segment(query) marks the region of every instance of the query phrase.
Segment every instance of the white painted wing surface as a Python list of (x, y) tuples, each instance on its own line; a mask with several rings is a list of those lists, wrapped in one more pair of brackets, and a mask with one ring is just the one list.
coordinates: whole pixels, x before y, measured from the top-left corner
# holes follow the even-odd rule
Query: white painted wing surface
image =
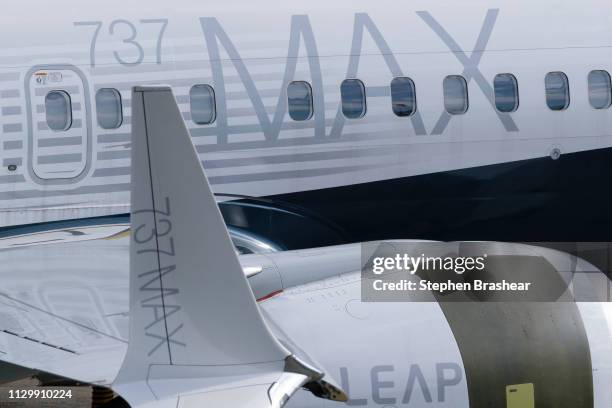
[(171, 90), (164, 87), (144, 87), (133, 90), (132, 171), (132, 233), (130, 251), (130, 333), (128, 351), (113, 387), (134, 407), (199, 406), (262, 406), (278, 406), (309, 378), (302, 374), (284, 372), (287, 357), (291, 354), (272, 336), (262, 317), (235, 252), (216, 202)]

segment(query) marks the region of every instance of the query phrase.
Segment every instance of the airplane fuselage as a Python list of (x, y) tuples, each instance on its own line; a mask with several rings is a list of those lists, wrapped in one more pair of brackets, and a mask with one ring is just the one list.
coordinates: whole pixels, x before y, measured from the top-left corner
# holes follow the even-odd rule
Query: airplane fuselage
[[(113, 1), (85, 10), (75, 1), (61, 1), (42, 18), (39, 4), (28, 2), (13, 5), (0, 19), (5, 34), (0, 41), (0, 93), (2, 141), (0, 152), (0, 226), (129, 212), (131, 103), (129, 91), (133, 85), (162, 83), (172, 86), (216, 194), (224, 200), (255, 196), (256, 202), (231, 202), (224, 213), (228, 224), (271, 236), (288, 247), (410, 236), (440, 239), (551, 240), (580, 241), (607, 240), (611, 220), (605, 206), (612, 193), (609, 184), (599, 181), (608, 170), (612, 152), (611, 110), (593, 108), (588, 75), (593, 71), (612, 71), (610, 51), (611, 30), (605, 19), (607, 5), (596, 1), (589, 5), (510, 2), (418, 2), (400, 6), (393, 2), (363, 2), (256, 4), (240, 2), (206, 4), (183, 0), (170, 7)], [(293, 221), (305, 216), (324, 224), (307, 240), (296, 241), (279, 224), (263, 227), (256, 222), (262, 211), (269, 215), (289, 208), (297, 214)], [(293, 81), (306, 81), (312, 89), (312, 117), (296, 122), (288, 112), (287, 87)], [(69, 129), (51, 130), (45, 100), (51, 91), (64, 91), (71, 99), (71, 121)], [(198, 124), (192, 116), (190, 93), (195, 85), (209, 85), (214, 92), (215, 118), (209, 124)], [(350, 119), (342, 109), (341, 85), (346, 78), (361, 80), (365, 91), (364, 116)], [(392, 80), (410, 77), (416, 91), (416, 107), (410, 116), (397, 116), (392, 109)], [(564, 110), (552, 110), (546, 97), (546, 75), (561, 72), (568, 78), (569, 105)], [(497, 103), (494, 80), (498, 74), (511, 74), (517, 80), (517, 110), (503, 113)], [(451, 114), (445, 102), (444, 79), (451, 76), (464, 78), (467, 88), (466, 113)], [(121, 120), (107, 128), (98, 93), (110, 89), (120, 94)]]

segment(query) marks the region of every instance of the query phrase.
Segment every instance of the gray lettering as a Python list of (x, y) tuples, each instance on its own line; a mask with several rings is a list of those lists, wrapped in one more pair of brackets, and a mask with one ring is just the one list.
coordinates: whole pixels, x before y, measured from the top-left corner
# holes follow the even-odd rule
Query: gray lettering
[[(366, 29), (378, 47), (384, 59), (385, 63), (394, 77), (399, 77), (404, 76), (402, 71), (397, 61), (388, 44), (368, 14), (358, 12), (355, 16), (352, 42), (350, 55), (346, 78), (353, 78), (357, 77), (362, 48), (364, 29)], [(342, 108), (340, 104), (337, 112), (333, 126), (330, 133), (330, 137), (340, 137), (341, 133), (346, 121), (342, 112)], [(411, 118), (412, 124), (417, 135), (426, 135), (427, 133), (420, 113), (416, 112)]]
[(172, 336), (179, 332), (183, 328), (183, 324), (181, 324), (166, 336), (162, 336), (149, 333), (145, 333), (146, 336), (154, 338), (161, 340), (149, 351), (148, 355), (150, 356), (158, 349), (163, 345), (166, 344), (168, 345), (168, 349), (170, 350), (170, 343), (185, 347), (186, 345), (185, 343), (172, 339)]
[[(438, 402), (445, 402), (445, 387), (453, 386), (459, 384), (462, 378), (462, 371), (460, 367), (455, 363), (437, 363), (436, 366), (437, 381), (438, 395)], [(445, 377), (444, 372), (447, 370), (453, 371), (451, 377)]]
[(138, 33), (135, 26), (129, 21), (120, 19), (121, 20), (115, 20), (110, 24), (109, 28), (109, 32), (111, 35), (115, 35), (115, 26), (123, 26), (129, 28), (129, 35), (122, 39), (122, 43), (131, 45), (137, 52), (137, 57), (132, 61), (127, 61), (123, 59), (117, 51), (112, 51), (115, 58), (120, 64), (128, 66), (133, 65), (139, 65), (143, 61), (144, 57), (144, 49), (139, 43), (135, 41)]
[(139, 22), (143, 24), (161, 24), (160, 29), (157, 37), (156, 54), (156, 63), (161, 65), (162, 61), (162, 42), (164, 34), (168, 24), (168, 19), (144, 19)]
[[(492, 33), (499, 11), (498, 9), (490, 9), (487, 13), (475, 46), (471, 55), (468, 57), (459, 45), (442, 26), (427, 11), (420, 11), (416, 13), (440, 38), (447, 46), (461, 63), (464, 66), (463, 75), (468, 83), (473, 79), (486, 97), (503, 125), (506, 131), (518, 131), (518, 128), (510, 115), (499, 112), (495, 109), (494, 94), (492, 86), (486, 79), (478, 67)], [(444, 110), (431, 133), (435, 135), (442, 134), (446, 128), (452, 116)]]
[(364, 398), (358, 399), (352, 399), (350, 396), (350, 391), (348, 375), (348, 371), (346, 367), (340, 367), (340, 374), (341, 388), (345, 391), (349, 398), (346, 404), (350, 406), (362, 406), (367, 405), (368, 400)]
[(103, 23), (100, 21), (82, 21), (78, 22), (74, 22), (74, 26), (91, 26), (95, 27), (95, 28), (90, 44), (90, 63), (91, 67), (95, 67), (96, 63), (95, 54), (96, 56), (96, 48), (97, 40), (101, 28)]
[[(163, 320), (180, 311), (181, 307), (177, 305), (168, 305), (164, 306), (163, 304), (157, 304), (153, 305), (143, 305), (143, 307), (148, 307), (153, 308), (155, 317), (154, 321), (148, 325), (143, 328), (147, 330)], [(162, 311), (162, 313), (158, 313), (158, 309)], [(177, 289), (175, 292), (176, 293), (180, 292)]]
[(394, 372), (394, 367), (390, 365), (383, 365), (381, 366), (376, 366), (372, 368), (371, 373), (372, 397), (373, 401), (378, 404), (396, 404), (396, 398), (385, 398), (381, 397), (380, 393), (382, 389), (394, 387), (394, 381), (381, 381), (379, 378), (379, 374), (385, 372)]
[(402, 402), (404, 404), (410, 403), (410, 401), (416, 380), (421, 388), (423, 395), (425, 402), (432, 402), (432, 398), (431, 393), (428, 387), (424, 376), (421, 370), (417, 364), (411, 365), (408, 379), (406, 388)]
[(267, 141), (272, 141), (278, 139), (287, 110), (287, 99), (286, 90), (287, 86), (294, 78), (296, 72), (301, 38), (303, 39), (307, 53), (312, 79), (315, 109), (315, 137), (321, 137), (325, 136), (325, 120), (324, 97), (321, 71), (316, 44), (308, 16), (299, 15), (292, 17), (290, 38), (286, 66), (279, 99), (272, 120), (268, 116), (264, 104), (251, 76), (233, 43), (216, 18), (208, 17), (200, 19), (209, 55), (217, 101), (217, 116), (216, 125), (218, 144), (226, 143), (229, 134), (228, 125), (227, 102), (225, 82), (223, 72), (223, 65), (220, 54), (219, 45), (223, 47), (228, 55), (244, 86), (258, 118), (264, 136)]

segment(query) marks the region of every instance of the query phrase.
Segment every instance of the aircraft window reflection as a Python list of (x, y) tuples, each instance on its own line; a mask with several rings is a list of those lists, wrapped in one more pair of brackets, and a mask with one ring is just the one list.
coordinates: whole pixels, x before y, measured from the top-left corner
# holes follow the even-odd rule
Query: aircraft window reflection
[(287, 91), (289, 114), (292, 119), (296, 121), (304, 121), (310, 119), (313, 114), (313, 106), (312, 89), (308, 82), (301, 81), (290, 82), (288, 86)]
[(121, 96), (118, 90), (111, 88), (103, 88), (97, 91), (95, 99), (96, 99), (96, 104), (97, 120), (100, 127), (104, 129), (116, 129), (120, 127), (123, 121), (122, 103)]
[(363, 117), (366, 112), (366, 102), (365, 87), (362, 81), (355, 79), (347, 79), (342, 82), (341, 87), (342, 111), (345, 117), (349, 119), (357, 119)]
[(443, 82), (444, 98), (444, 103), (446, 111), (450, 114), (454, 115), (458, 115), (466, 113), (469, 105), (468, 98), (468, 89), (466, 80), (461, 76), (456, 75), (446, 76)]
[(548, 107), (552, 110), (559, 111), (567, 109), (570, 103), (569, 84), (567, 76), (561, 72), (550, 72), (545, 76), (546, 99)]
[(48, 93), (45, 98), (45, 103), (46, 121), (49, 128), (55, 131), (68, 131), (72, 125), (72, 111), (71, 98), (67, 92), (58, 90), (53, 90)]
[(592, 107), (596, 109), (608, 109), (612, 104), (612, 88), (610, 75), (607, 71), (599, 70), (594, 70), (589, 73), (588, 78), (589, 99)]
[(210, 85), (202, 84), (192, 86), (189, 94), (190, 100), (191, 117), (193, 122), (200, 125), (212, 124), (216, 118), (215, 96), (213, 88)]
[(494, 85), (495, 103), (497, 110), (504, 113), (508, 113), (516, 111), (519, 105), (518, 90), (518, 83), (513, 74), (497, 74), (494, 79)]
[(410, 78), (404, 77), (397, 77), (392, 80), (391, 85), (391, 95), (393, 112), (399, 117), (405, 117), (410, 116), (416, 112), (416, 96), (414, 83)]

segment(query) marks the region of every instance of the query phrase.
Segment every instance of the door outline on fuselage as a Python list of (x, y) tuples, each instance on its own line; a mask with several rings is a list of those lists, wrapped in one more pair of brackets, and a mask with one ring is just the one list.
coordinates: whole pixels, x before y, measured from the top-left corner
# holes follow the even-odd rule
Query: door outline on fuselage
[[(93, 151), (93, 142), (91, 116), (92, 114), (89, 83), (84, 73), (76, 66), (69, 64), (40, 64), (32, 67), (26, 74), (24, 78), (24, 91), (26, 105), (27, 125), (27, 169), (31, 180), (40, 185), (61, 185), (76, 184), (85, 178), (89, 173), (92, 165)], [(34, 74), (40, 71), (71, 71), (75, 73), (80, 80), (83, 90), (83, 98), (82, 103), (84, 108), (83, 127), (86, 133), (84, 139), (86, 143), (85, 156), (85, 162), (80, 172), (76, 175), (71, 177), (45, 178), (39, 176), (35, 170), (34, 144), (36, 141), (34, 135), (33, 113), (36, 108), (33, 103), (30, 86), (30, 82)], [(61, 90), (61, 86), (57, 88)]]

